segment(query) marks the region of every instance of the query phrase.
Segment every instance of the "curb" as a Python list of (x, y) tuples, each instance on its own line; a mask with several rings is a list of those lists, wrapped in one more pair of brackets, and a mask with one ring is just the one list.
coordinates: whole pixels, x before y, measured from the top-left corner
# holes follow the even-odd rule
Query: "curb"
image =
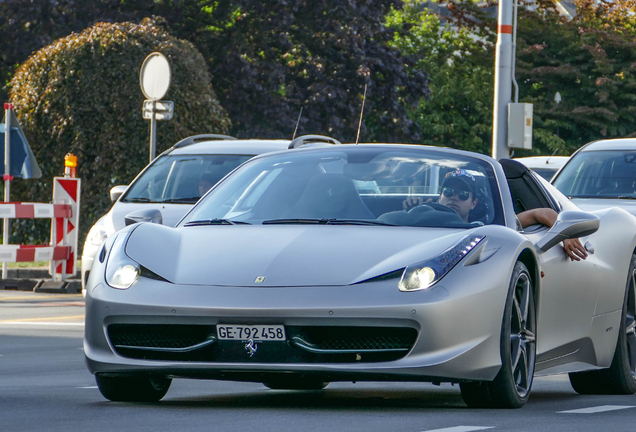
[(0, 289), (5, 290), (30, 291), (41, 293), (53, 293), (68, 294), (81, 293), (81, 282), (79, 278), (79, 272), (76, 276), (77, 279), (68, 279), (65, 281), (53, 281), (48, 270), (42, 269), (19, 269), (8, 269), (7, 274), (7, 279), (0, 279)]

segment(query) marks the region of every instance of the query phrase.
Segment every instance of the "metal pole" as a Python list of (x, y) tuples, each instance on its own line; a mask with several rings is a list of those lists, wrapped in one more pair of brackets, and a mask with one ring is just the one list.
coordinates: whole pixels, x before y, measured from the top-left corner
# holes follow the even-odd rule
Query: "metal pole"
[(496, 48), (495, 75), (495, 81), (493, 115), (493, 132), (492, 155), (494, 159), (509, 158), (509, 150), (507, 144), (508, 124), (508, 105), (511, 101), (512, 93), (512, 64), (513, 50), (512, 43), (513, 21), (513, 4), (512, 0), (499, 0), (498, 25), (498, 38)]
[[(4, 166), (4, 202), (10, 202), (10, 151), (11, 119), (11, 114), (12, 104), (5, 104), (5, 133)], [(3, 218), (3, 245), (8, 245), (10, 225), (10, 218)], [(8, 273), (7, 262), (2, 262), (2, 280), (7, 279)]]
[(151, 113), (150, 136), (150, 157), (149, 161), (151, 162), (155, 159), (156, 139), (156, 129), (157, 125), (156, 114), (156, 100), (153, 100), (152, 103)]

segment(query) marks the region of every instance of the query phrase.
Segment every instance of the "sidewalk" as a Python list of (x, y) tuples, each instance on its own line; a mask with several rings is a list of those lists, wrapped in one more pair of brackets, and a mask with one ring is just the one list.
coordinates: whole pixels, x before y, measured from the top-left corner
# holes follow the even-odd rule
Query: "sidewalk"
[(49, 293), (62, 293), (64, 294), (81, 292), (81, 277), (79, 269), (75, 276), (63, 282), (59, 282), (53, 281), (47, 267), (40, 267), (26, 268), (23, 267), (19, 268), (9, 268), (7, 271), (7, 279), (0, 279), (0, 289), (5, 290), (30, 291)]

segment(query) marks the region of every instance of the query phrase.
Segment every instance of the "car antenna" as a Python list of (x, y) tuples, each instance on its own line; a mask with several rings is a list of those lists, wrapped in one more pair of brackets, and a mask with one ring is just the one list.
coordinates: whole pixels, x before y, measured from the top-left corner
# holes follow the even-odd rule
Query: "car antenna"
[(551, 157), (552, 157), (558, 152), (559, 148), (557, 146), (557, 148), (550, 157), (548, 157), (547, 161), (546, 159), (546, 164), (548, 164)]
[(292, 139), (292, 141), (294, 140), (296, 135), (299, 123), (302, 115), (303, 107), (301, 106), (300, 112), (298, 118), (294, 131)]
[(357, 132), (356, 141), (356, 145), (358, 145), (360, 132), (362, 121), (364, 108), (366, 97), (367, 88), (368, 84), (365, 84), (365, 86), (363, 98), (361, 111), (358, 129)]

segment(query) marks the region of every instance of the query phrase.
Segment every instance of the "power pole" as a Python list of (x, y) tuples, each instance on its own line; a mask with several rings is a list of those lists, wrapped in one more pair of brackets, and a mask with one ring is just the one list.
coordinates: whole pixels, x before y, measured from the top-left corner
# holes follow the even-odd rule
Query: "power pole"
[(493, 115), (493, 132), (492, 155), (493, 159), (509, 158), (509, 149), (507, 144), (508, 128), (508, 104), (512, 102), (513, 68), (514, 55), (513, 36), (513, 20), (515, 11), (513, 0), (499, 0), (498, 13), (498, 36), (496, 48), (495, 73), (495, 81)]

